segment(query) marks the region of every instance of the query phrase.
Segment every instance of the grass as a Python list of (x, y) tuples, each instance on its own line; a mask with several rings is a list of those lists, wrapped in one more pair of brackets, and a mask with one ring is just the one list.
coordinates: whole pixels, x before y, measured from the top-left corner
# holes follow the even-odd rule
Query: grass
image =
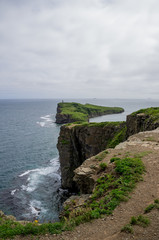
[(108, 107), (100, 106), (89, 104), (83, 104), (72, 102), (62, 102), (57, 104), (60, 109), (60, 115), (65, 115), (70, 119), (74, 122), (78, 121), (79, 122), (87, 122), (90, 117), (98, 116), (107, 114), (120, 113), (124, 111), (124, 109), (119, 107)]
[[(64, 231), (73, 229), (76, 226), (82, 223), (88, 222), (92, 219), (99, 218), (104, 214), (108, 215), (112, 214), (113, 210), (119, 205), (121, 201), (127, 201), (129, 198), (129, 193), (133, 190), (136, 185), (138, 181), (142, 180), (142, 175), (144, 171), (144, 166), (140, 158), (123, 158), (114, 160), (112, 167), (114, 167), (114, 170), (109, 172), (108, 168), (104, 168), (102, 172), (102, 176), (98, 178), (95, 188), (91, 196), (84, 205), (78, 208), (71, 210), (67, 207), (64, 212), (64, 215), (60, 222), (54, 223), (47, 223), (43, 224), (33, 223), (29, 223), (25, 225), (15, 222), (11, 220), (0, 220), (0, 238), (14, 237), (16, 235), (20, 235), (25, 236), (29, 234), (36, 235), (49, 233), (52, 234), (58, 234)], [(107, 154), (107, 152), (104, 153)]]
[(145, 208), (144, 213), (148, 213), (152, 211), (154, 209), (159, 209), (159, 199), (154, 200), (154, 202), (155, 203), (151, 204)]
[(131, 217), (130, 223), (125, 225), (126, 226), (122, 227), (121, 232), (131, 233), (135, 232), (134, 231), (132, 226), (137, 225), (145, 228), (146, 227), (150, 224), (150, 222), (149, 218), (142, 215), (138, 215), (140, 216), (134, 217), (135, 216)]
[(117, 145), (125, 140), (126, 140), (126, 134), (127, 128), (125, 125), (123, 128), (116, 132), (114, 137), (112, 137), (114, 138), (110, 140), (108, 144), (108, 148), (113, 148)]
[(141, 158), (153, 152), (151, 151), (144, 151), (139, 153), (138, 153), (134, 155), (134, 157), (138, 157)]
[(108, 127), (119, 126), (124, 123), (126, 123), (122, 121), (119, 121), (115, 122), (93, 122), (87, 123), (89, 122), (79, 123), (80, 126), (95, 127), (103, 127), (101, 128)]
[(95, 159), (99, 161), (102, 161), (106, 156), (109, 152), (107, 150), (103, 150), (105, 151), (101, 152), (95, 156)]
[[(113, 210), (119, 205), (121, 201), (127, 201), (129, 198), (129, 194), (133, 189), (138, 181), (142, 180), (142, 174), (144, 171), (144, 166), (140, 158), (125, 158), (123, 159), (119, 159), (114, 161), (115, 166), (114, 167), (114, 171), (113, 171), (109, 173), (103, 173), (101, 177), (97, 179), (96, 186), (92, 194), (92, 195), (85, 205), (85, 210), (90, 209), (88, 211), (90, 215), (90, 219), (97, 218), (98, 218), (103, 214), (108, 214), (106, 215), (112, 214)], [(74, 213), (74, 218), (76, 215), (76, 210)], [(82, 213), (83, 209), (81, 209)], [(107, 167), (106, 170), (107, 172)]]
[(121, 232), (131, 233), (132, 234), (134, 232), (131, 224), (128, 224), (124, 226), (121, 230)]
[(146, 115), (150, 116), (149, 117), (148, 119), (152, 121), (153, 122), (158, 122), (159, 120), (159, 107), (150, 107), (152, 108), (141, 109), (137, 111), (132, 113), (132, 115), (135, 115), (143, 113)]
[[(145, 227), (149, 226), (150, 222), (150, 219), (147, 217), (143, 215), (140, 215), (136, 217), (132, 216), (130, 221), (129, 224), (125, 225), (121, 230), (121, 232), (132, 233), (134, 232), (132, 226), (137, 225), (145, 228)], [(153, 203), (146, 207), (144, 211), (145, 214), (150, 212), (154, 209), (159, 209), (159, 199), (155, 199)]]
[(107, 165), (107, 164), (103, 162), (104, 163), (100, 163), (99, 165), (102, 171), (104, 171), (106, 169)]
[(142, 215), (139, 215), (137, 218), (133, 216), (131, 219), (130, 224), (133, 225), (138, 225), (143, 227), (147, 227), (150, 223), (150, 222), (149, 218), (146, 217)]

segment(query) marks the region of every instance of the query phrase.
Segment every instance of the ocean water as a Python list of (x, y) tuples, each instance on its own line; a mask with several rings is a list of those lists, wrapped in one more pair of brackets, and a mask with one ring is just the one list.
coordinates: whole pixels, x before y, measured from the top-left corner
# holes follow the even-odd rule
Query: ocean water
[[(61, 208), (61, 185), (60, 168), (57, 148), (56, 147), (58, 136), (59, 136), (60, 126), (55, 123), (55, 119), (57, 103), (62, 100), (55, 99), (50, 100), (0, 100), (0, 210), (4, 211), (7, 214), (12, 214), (18, 219), (32, 220), (37, 219), (42, 222), (53, 221), (57, 221), (59, 212)], [(126, 111), (123, 113), (104, 116), (90, 119), (91, 122), (114, 121), (125, 121), (127, 115), (141, 108), (154, 107), (159, 106), (159, 100), (136, 100), (100, 99), (62, 99), (65, 101), (74, 101), (82, 103), (89, 103), (106, 106), (116, 106), (123, 107)]]

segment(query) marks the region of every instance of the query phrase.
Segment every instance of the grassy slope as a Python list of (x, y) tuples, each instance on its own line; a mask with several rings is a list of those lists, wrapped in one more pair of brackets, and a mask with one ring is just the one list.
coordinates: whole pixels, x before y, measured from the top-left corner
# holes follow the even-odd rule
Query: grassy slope
[(120, 113), (124, 111), (124, 109), (119, 107), (106, 107), (94, 105), (88, 104), (83, 105), (83, 104), (72, 102), (73, 103), (66, 102), (62, 102), (64, 103), (59, 103), (58, 106), (60, 107), (61, 111), (60, 115), (69, 115), (71, 119), (73, 119), (76, 121), (87, 121), (90, 116), (97, 115), (95, 116), (102, 114), (100, 115), (116, 113)]

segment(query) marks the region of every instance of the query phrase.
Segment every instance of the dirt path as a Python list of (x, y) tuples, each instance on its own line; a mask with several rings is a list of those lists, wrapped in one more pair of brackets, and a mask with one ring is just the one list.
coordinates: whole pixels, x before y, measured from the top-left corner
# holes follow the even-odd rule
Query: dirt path
[[(144, 240), (159, 240), (159, 210), (153, 210), (148, 215), (151, 221), (151, 225), (146, 228), (135, 226), (134, 229), (134, 234), (121, 233), (121, 229), (124, 225), (128, 224), (132, 216), (137, 216), (144, 213), (144, 209), (150, 204), (154, 202), (155, 199), (159, 199), (159, 129), (156, 130), (137, 134), (129, 138), (129, 140), (117, 146), (115, 150), (114, 148), (111, 153), (112, 155), (120, 153), (121, 157), (129, 153), (134, 154), (141, 153), (149, 151), (149, 154), (145, 155), (142, 159), (144, 163), (146, 168), (146, 172), (144, 176), (144, 180), (138, 183), (136, 188), (131, 194), (131, 198), (128, 202), (124, 202), (119, 205), (114, 211), (113, 215), (100, 219), (95, 220), (89, 223), (82, 224), (74, 229), (72, 232), (65, 232), (60, 235), (47, 235), (39, 237), (33, 239), (46, 240), (110, 240), (127, 240), (131, 239)], [(23, 238), (16, 237), (17, 240), (22, 239), (32, 239), (27, 237)]]

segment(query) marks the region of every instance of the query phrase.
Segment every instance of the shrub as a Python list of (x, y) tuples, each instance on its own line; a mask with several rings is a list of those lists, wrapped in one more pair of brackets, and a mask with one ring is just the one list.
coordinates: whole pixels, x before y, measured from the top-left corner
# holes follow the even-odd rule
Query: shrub
[(107, 165), (106, 163), (100, 163), (100, 165), (99, 165), (102, 170), (104, 171), (106, 169)]
[(150, 220), (146, 217), (142, 215), (139, 215), (137, 219), (137, 225), (141, 225), (142, 227), (146, 227), (150, 224)]
[(156, 207), (155, 206), (154, 204), (151, 204), (147, 207), (146, 208), (144, 211), (144, 213), (148, 213), (149, 212)]
[(118, 157), (114, 157), (110, 159), (110, 161), (111, 163), (117, 161), (117, 160), (121, 160), (122, 159)]
[(128, 224), (124, 226), (121, 230), (121, 232), (131, 233), (132, 234), (133, 233), (133, 229), (131, 225), (132, 224)]

